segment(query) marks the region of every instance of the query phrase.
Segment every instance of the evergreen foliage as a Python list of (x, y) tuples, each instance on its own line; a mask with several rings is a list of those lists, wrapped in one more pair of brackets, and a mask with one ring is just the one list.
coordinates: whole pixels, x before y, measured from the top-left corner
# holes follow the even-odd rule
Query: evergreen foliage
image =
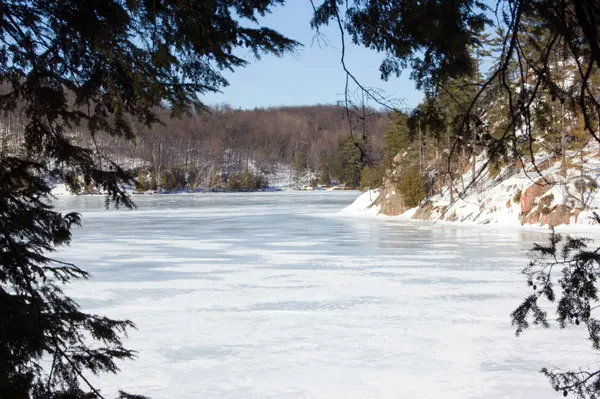
[(413, 70), (412, 76), (420, 87), (427, 91), (449, 78), (455, 78), (466, 72), (472, 71), (474, 67), (468, 48), (476, 39), (477, 34), (482, 31), (488, 19), (484, 13), (485, 6), (481, 2), (473, 0), (441, 1), (430, 1), (408, 0), (390, 6), (389, 2), (380, 0), (366, 2), (359, 0), (350, 0), (344, 11), (341, 6), (344, 2), (324, 0), (315, 10), (312, 25), (316, 27), (327, 24), (331, 21), (346, 20), (344, 27), (355, 43), (384, 52), (386, 55), (379, 69), (384, 80), (394, 75), (398, 76), (404, 67), (411, 66)]
[(140, 173), (139, 173), (136, 181), (136, 185), (135, 187), (137, 192), (144, 192), (148, 189), (147, 186), (148, 186), (147, 179), (146, 175), (142, 172)]
[(398, 184), (398, 189), (406, 205), (412, 208), (419, 205), (426, 195), (421, 174), (417, 166), (413, 166), (404, 170), (401, 176), (400, 181)]
[(358, 187), (360, 184), (360, 174), (363, 168), (363, 165), (361, 161), (361, 154), (357, 144), (351, 134), (340, 138), (340, 160), (339, 164), (340, 170), (340, 182), (350, 187)]
[(158, 183), (156, 173), (151, 173), (150, 181), (149, 183), (149, 187), (147, 187), (151, 190), (157, 190), (158, 186)]
[(211, 178), (210, 187), (213, 188), (219, 186), (221, 183), (221, 172), (219, 171), (214, 171)]
[(259, 190), (265, 188), (268, 184), (266, 180), (262, 176), (262, 175), (251, 172), (249, 169), (245, 169), (239, 176), (239, 190), (244, 191), (252, 191)]
[(306, 171), (306, 160), (304, 155), (301, 151), (296, 151), (294, 155), (293, 163), (292, 167), (293, 173), (293, 179), (296, 189), (300, 188), (302, 182), (303, 182)]
[(409, 150), (411, 140), (407, 116), (399, 113), (395, 113), (392, 118), (388, 130), (384, 136), (384, 142), (383, 146), (384, 154), (384, 161), (387, 166), (391, 166), (392, 160), (398, 153), (402, 153)]
[(361, 172), (360, 181), (360, 189), (363, 190), (374, 189), (380, 187), (382, 183), (383, 175), (381, 166), (372, 168), (368, 167), (370, 166), (365, 166)]
[(322, 161), (321, 163), (321, 167), (319, 177), (318, 184), (325, 186), (329, 186), (331, 183), (331, 178), (329, 173), (329, 169), (327, 163)]
[[(600, 350), (600, 321), (594, 311), (599, 303), (597, 281), (599, 277), (600, 256), (599, 251), (588, 247), (590, 240), (567, 237), (563, 240), (562, 236), (553, 232), (547, 245), (535, 244), (530, 253), (531, 261), (523, 271), (526, 281), (532, 292), (511, 314), (512, 322), (518, 336), (532, 326), (550, 327), (547, 308), (543, 302), (547, 302), (556, 307), (557, 321), (560, 328), (565, 328), (569, 326), (579, 327), (586, 331), (592, 347), (596, 351)], [(588, 399), (597, 398), (600, 384), (600, 371), (582, 369), (575, 371), (553, 370), (544, 367), (541, 372), (548, 377), (554, 389), (566, 396), (571, 393), (575, 398)], [(595, 218), (600, 222), (596, 214)]]
[(240, 189), (240, 185), (239, 178), (237, 173), (232, 173), (227, 180), (226, 189), (229, 191), (237, 191)]
[[(133, 207), (132, 202), (121, 188), (122, 183), (133, 183), (133, 177), (106, 156), (72, 142), (70, 132), (84, 126), (93, 139), (110, 136), (132, 139), (135, 126), (150, 126), (159, 121), (155, 112), (159, 105), (167, 103), (173, 116), (200, 111), (203, 107), (197, 94), (215, 91), (227, 84), (219, 70), (244, 66), (247, 62), (237, 56), (236, 48), (246, 48), (257, 56), (264, 53), (282, 55), (298, 45), (269, 28), (258, 26), (258, 18), (283, 0), (139, 1), (104, 0), (100, 1), (65, 0), (58, 2), (18, 0), (0, 0), (0, 80), (4, 85), (0, 101), (0, 111), (7, 113), (22, 112), (26, 117), (22, 147), (12, 154), (0, 153), (0, 255), (0, 396), (11, 398), (77, 398), (104, 397), (89, 382), (85, 375), (118, 371), (117, 361), (131, 359), (136, 353), (123, 347), (122, 338), (134, 324), (83, 312), (75, 302), (63, 293), (62, 287), (74, 279), (89, 279), (89, 274), (74, 265), (55, 260), (49, 256), (56, 247), (68, 244), (71, 238), (70, 229), (81, 221), (77, 214), (60, 214), (52, 209), (48, 183), (43, 177), (63, 180), (77, 193), (85, 186), (93, 185), (107, 191), (107, 205)], [(46, 368), (42, 360), (51, 360)]]

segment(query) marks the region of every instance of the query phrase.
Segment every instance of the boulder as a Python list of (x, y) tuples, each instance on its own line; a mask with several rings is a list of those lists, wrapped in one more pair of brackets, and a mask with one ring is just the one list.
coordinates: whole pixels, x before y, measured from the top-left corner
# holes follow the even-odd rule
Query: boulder
[[(539, 179), (537, 182), (529, 186), (522, 194), (520, 199), (521, 207), (521, 215), (528, 215), (532, 209), (537, 199), (544, 195), (552, 186), (552, 184), (547, 184), (543, 179)], [(550, 183), (554, 183), (554, 180), (551, 175), (547, 175), (546, 180)]]
[(413, 215), (413, 219), (422, 220), (428, 220), (430, 219), (434, 209), (433, 203), (431, 202), (427, 202), (419, 208), (415, 214)]
[(541, 212), (540, 214), (539, 210), (535, 209), (530, 213), (521, 217), (521, 225), (528, 224), (537, 224), (540, 220)]
[(406, 205), (401, 195), (397, 192), (391, 192), (387, 190), (383, 190), (378, 200), (380, 207), (379, 213), (390, 216), (395, 216), (399, 215), (403, 213), (409, 209)]
[(397, 188), (396, 179), (388, 173), (383, 180), (383, 186), (377, 201), (377, 203), (380, 207), (379, 213), (390, 216), (396, 216), (403, 213), (410, 208), (406, 205), (402, 196)]
[(539, 203), (540, 206), (550, 207), (551, 204), (554, 199), (554, 195), (553, 194), (549, 194), (540, 198), (538, 203)]
[(572, 211), (570, 207), (561, 204), (556, 207), (549, 215), (548, 220), (548, 226), (553, 227), (564, 224), (570, 224), (570, 219), (572, 215)]

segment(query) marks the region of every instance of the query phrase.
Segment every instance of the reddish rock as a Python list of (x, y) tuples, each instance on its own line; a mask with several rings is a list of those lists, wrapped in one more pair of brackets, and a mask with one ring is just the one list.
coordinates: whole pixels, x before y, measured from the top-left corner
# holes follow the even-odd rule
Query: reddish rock
[(507, 200), (506, 206), (509, 210), (512, 206), (510, 198), (509, 200)]
[(524, 165), (521, 160), (518, 160), (516, 163), (516, 168), (519, 169), (523, 169), (524, 167)]
[(573, 216), (575, 216), (575, 222), (577, 222), (579, 217), (580, 212), (581, 214), (582, 209), (580, 208), (575, 208), (573, 212)]
[[(379, 213), (390, 216), (396, 216), (401, 214), (410, 208), (405, 203), (402, 195), (401, 195), (397, 185), (399, 176), (401, 175), (401, 167), (394, 167), (394, 168), (387, 170), (383, 178), (381, 191), (376, 203), (380, 208)], [(398, 153), (396, 157), (400, 157), (400, 153)]]
[(554, 183), (552, 176), (547, 176), (546, 179), (548, 182), (547, 184), (543, 179), (540, 179), (535, 183), (531, 185), (522, 193), (520, 201), (521, 205), (521, 215), (526, 215), (532, 210), (535, 203), (537, 199), (544, 195), (553, 185), (548, 183)]
[(572, 215), (571, 210), (568, 206), (560, 204), (550, 214), (548, 220), (548, 226), (553, 227), (564, 224), (569, 224), (571, 215)]
[(548, 194), (550, 195), (546, 195), (540, 198), (538, 203), (539, 203), (540, 206), (550, 207), (551, 204), (554, 199), (554, 195), (552, 194)]
[(539, 223), (541, 214), (537, 209), (533, 210), (530, 214), (521, 217), (521, 223), (522, 225), (527, 224), (535, 224)]

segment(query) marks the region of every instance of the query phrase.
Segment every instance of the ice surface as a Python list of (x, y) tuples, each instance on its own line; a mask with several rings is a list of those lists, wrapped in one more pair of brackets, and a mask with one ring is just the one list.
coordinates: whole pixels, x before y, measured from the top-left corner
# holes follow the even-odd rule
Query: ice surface
[(546, 242), (547, 233), (506, 228), (443, 225), (374, 218), (344, 218), (331, 216), (357, 198), (357, 192), (273, 193), (136, 197), (138, 211), (103, 211), (103, 197), (63, 197), (58, 200), (59, 209), (83, 212), (84, 226), (75, 230), (73, 245), (59, 253), (61, 259), (72, 261), (94, 274), (93, 280), (73, 284), (68, 290), (87, 311), (135, 320), (138, 328), (126, 341), (130, 347), (139, 351), (139, 359), (121, 364), (121, 374), (91, 377), (110, 398), (119, 389), (160, 398), (504, 398), (557, 398), (556, 394), (539, 371), (542, 367), (578, 367), (598, 360), (581, 330), (535, 329), (516, 339), (508, 315), (529, 291), (520, 273), (526, 261), (525, 251), (534, 242)]

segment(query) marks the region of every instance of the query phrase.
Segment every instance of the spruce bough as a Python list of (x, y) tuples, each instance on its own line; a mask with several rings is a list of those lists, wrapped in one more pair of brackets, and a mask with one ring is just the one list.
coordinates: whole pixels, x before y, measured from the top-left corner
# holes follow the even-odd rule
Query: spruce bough
[[(136, 353), (124, 347), (122, 339), (134, 323), (84, 312), (62, 289), (70, 281), (90, 278), (89, 273), (71, 264), (49, 257), (57, 247), (70, 244), (71, 228), (80, 224), (80, 216), (74, 213), (62, 214), (53, 210), (50, 181), (65, 181), (74, 193), (92, 185), (107, 192), (106, 205), (133, 207), (133, 203), (121, 188), (122, 183), (134, 184), (133, 176), (111, 160), (111, 154), (102, 153), (96, 144), (96, 138), (107, 135), (132, 139), (137, 128), (161, 123), (155, 113), (158, 106), (168, 106), (173, 116), (201, 112), (204, 107), (197, 95), (216, 90), (228, 84), (219, 71), (244, 66), (247, 62), (234, 54), (235, 48), (245, 48), (258, 56), (265, 53), (281, 55), (294, 49), (297, 43), (258, 23), (258, 19), (284, 0), (172, 0), (156, 1), (134, 0), (67, 0), (58, 2), (19, 0), (0, 0), (0, 112), (22, 115), (25, 124), (24, 135), (18, 148), (9, 148), (0, 155), (0, 396), (10, 398), (102, 398), (104, 394), (87, 381), (90, 374), (118, 371), (117, 361), (131, 359)], [(90, 133), (90, 144), (84, 147), (70, 141), (70, 132), (83, 129)], [(121, 391), (120, 398), (140, 398)]]

